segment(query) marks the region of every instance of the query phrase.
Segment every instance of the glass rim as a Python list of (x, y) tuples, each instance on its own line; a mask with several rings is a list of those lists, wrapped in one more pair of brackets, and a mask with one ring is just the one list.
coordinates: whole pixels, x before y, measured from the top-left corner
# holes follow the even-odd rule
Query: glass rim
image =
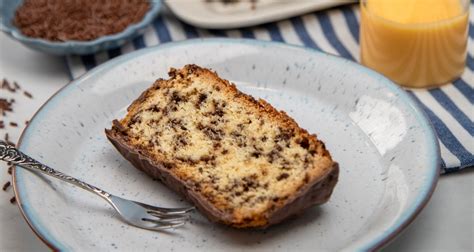
[(458, 0), (461, 4), (462, 8), (462, 12), (461, 13), (457, 15), (452, 17), (434, 21), (430, 22), (410, 23), (403, 23), (386, 18), (379, 15), (373, 11), (369, 10), (366, 5), (369, 0), (360, 0), (360, 7), (361, 9), (365, 9), (368, 13), (386, 22), (394, 24), (401, 26), (420, 27), (425, 27), (431, 25), (436, 25), (449, 22), (453, 20), (461, 18), (464, 16), (469, 14), (469, 6), (470, 0)]

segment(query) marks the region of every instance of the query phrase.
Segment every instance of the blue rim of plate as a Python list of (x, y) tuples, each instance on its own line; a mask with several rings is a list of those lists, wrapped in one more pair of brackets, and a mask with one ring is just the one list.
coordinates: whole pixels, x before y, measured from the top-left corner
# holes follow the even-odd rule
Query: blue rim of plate
[(103, 44), (112, 41), (117, 41), (121, 39), (128, 38), (141, 29), (145, 28), (146, 26), (150, 24), (159, 12), (162, 4), (160, 0), (152, 0), (151, 3), (152, 3), (151, 7), (144, 16), (138, 23), (131, 24), (122, 31), (118, 33), (102, 36), (96, 39), (88, 41), (70, 40), (62, 42), (52, 42), (44, 39), (38, 38), (29, 37), (24, 35), (15, 27), (8, 27), (3, 24), (4, 21), (0, 22), (0, 30), (6, 33), (14, 38), (18, 41), (34, 45), (39, 45), (43, 47), (54, 48), (52, 47), (66, 49), (76, 47), (91, 47)]
[[(253, 40), (255, 39), (201, 38), (168, 43), (146, 48), (117, 57), (106, 62), (98, 66), (69, 83), (59, 90), (44, 103), (32, 118), (20, 137), (18, 144), (19, 149), (22, 150), (28, 146), (28, 140), (34, 131), (36, 123), (34, 120), (42, 116), (42, 112), (48, 110), (51, 104), (65, 96), (70, 91), (72, 87), (80, 84), (90, 76), (97, 74), (110, 69), (121, 63), (152, 51), (161, 51), (173, 47), (177, 47), (192, 44), (214, 44), (218, 43), (237, 44), (245, 44), (262, 47), (274, 46), (274, 47), (299, 49), (304, 51), (322, 56), (330, 57), (334, 60), (345, 64), (349, 64), (367, 74), (379, 79), (380, 84), (398, 95), (412, 111), (428, 138), (430, 159), (429, 167), (432, 168), (426, 179), (421, 191), (410, 208), (400, 215), (396, 221), (387, 229), (378, 235), (372, 240), (357, 249), (361, 251), (370, 251), (380, 249), (395, 237), (412, 222), (428, 202), (433, 193), (438, 181), (441, 164), (441, 160), (438, 141), (435, 131), (424, 111), (413, 98), (400, 87), (382, 75), (357, 63), (338, 56), (329, 54), (315, 49), (278, 42)], [(39, 224), (37, 217), (32, 214), (30, 205), (21, 199), (27, 198), (20, 188), (22, 187), (22, 175), (15, 166), (13, 174), (13, 185), (16, 199), (21, 212), (30, 227), (43, 242), (54, 250), (64, 250), (68, 248), (49, 233), (47, 229)]]

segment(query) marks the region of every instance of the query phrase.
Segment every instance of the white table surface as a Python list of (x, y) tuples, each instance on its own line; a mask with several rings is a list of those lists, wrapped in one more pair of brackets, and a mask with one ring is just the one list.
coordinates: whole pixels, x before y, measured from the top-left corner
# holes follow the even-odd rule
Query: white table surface
[[(474, 205), (474, 168), (462, 172), (441, 177), (434, 194), (427, 206), (410, 226), (390, 244), (383, 251), (474, 251)], [(9, 97), (15, 98), (14, 112), (1, 120), (14, 121), (20, 124), (18, 128), (12, 128), (0, 129), (0, 139), (8, 132), (12, 140), (16, 142), (24, 125), (24, 121), (29, 119), (44, 102), (59, 89), (69, 82), (66, 66), (63, 58), (46, 55), (26, 48), (3, 34), (0, 34), (0, 79), (5, 78), (10, 81), (17, 81), (23, 88), (33, 94), (33, 99), (29, 99), (20, 93), (12, 94), (4, 90), (0, 90), (0, 98)], [(43, 251), (48, 249), (32, 232), (21, 215), (17, 206), (9, 203), (9, 199), (14, 195), (11, 187), (7, 192), (0, 191), (0, 251)], [(12, 178), (7, 173), (5, 164), (0, 164), (1, 170), (0, 177), (1, 186)]]

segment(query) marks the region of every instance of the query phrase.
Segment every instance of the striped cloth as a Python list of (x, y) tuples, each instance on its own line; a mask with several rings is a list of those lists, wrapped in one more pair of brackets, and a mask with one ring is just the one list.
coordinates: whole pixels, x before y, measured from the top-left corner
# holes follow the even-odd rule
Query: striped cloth
[[(66, 61), (70, 71), (71, 79), (76, 78), (95, 66), (104, 62), (111, 58), (145, 47), (153, 46), (162, 43), (200, 37), (221, 37), (246, 38), (277, 41), (314, 48), (359, 62), (359, 7), (355, 4), (312, 13), (280, 21), (249, 28), (226, 30), (209, 30), (195, 28), (176, 19), (168, 10), (164, 8), (162, 12), (146, 30), (144, 34), (122, 47), (93, 55), (79, 56), (67, 56)], [(471, 14), (470, 19), (467, 64), (466, 68), (462, 76), (451, 84), (432, 90), (407, 91), (423, 106), (438, 134), (441, 150), (443, 172), (453, 172), (468, 167), (474, 167), (474, 125), (473, 121), (474, 115), (473, 103), (474, 99), (474, 18)], [(474, 13), (474, 4), (470, 5), (470, 12)]]

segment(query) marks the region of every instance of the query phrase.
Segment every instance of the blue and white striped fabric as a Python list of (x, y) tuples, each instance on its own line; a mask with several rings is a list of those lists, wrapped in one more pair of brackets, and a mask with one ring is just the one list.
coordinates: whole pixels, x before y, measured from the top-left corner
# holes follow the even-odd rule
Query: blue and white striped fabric
[[(143, 35), (120, 48), (92, 55), (67, 57), (66, 60), (70, 70), (71, 78), (76, 78), (95, 66), (104, 62), (111, 58), (142, 48), (168, 42), (200, 37), (220, 37), (247, 38), (277, 41), (319, 49), (332, 54), (336, 54), (355, 61), (359, 61), (359, 5), (348, 5), (337, 8), (308, 14), (281, 21), (249, 28), (226, 30), (208, 30), (196, 28), (181, 22), (166, 10), (149, 26)], [(474, 125), (473, 121), (474, 111), (474, 18), (471, 14), (470, 19), (467, 64), (466, 68), (461, 78), (448, 85), (432, 90), (408, 91), (412, 96), (422, 104), (437, 132), (441, 148), (444, 172), (451, 172), (474, 166)], [(470, 5), (470, 12), (474, 13), (474, 5)]]

